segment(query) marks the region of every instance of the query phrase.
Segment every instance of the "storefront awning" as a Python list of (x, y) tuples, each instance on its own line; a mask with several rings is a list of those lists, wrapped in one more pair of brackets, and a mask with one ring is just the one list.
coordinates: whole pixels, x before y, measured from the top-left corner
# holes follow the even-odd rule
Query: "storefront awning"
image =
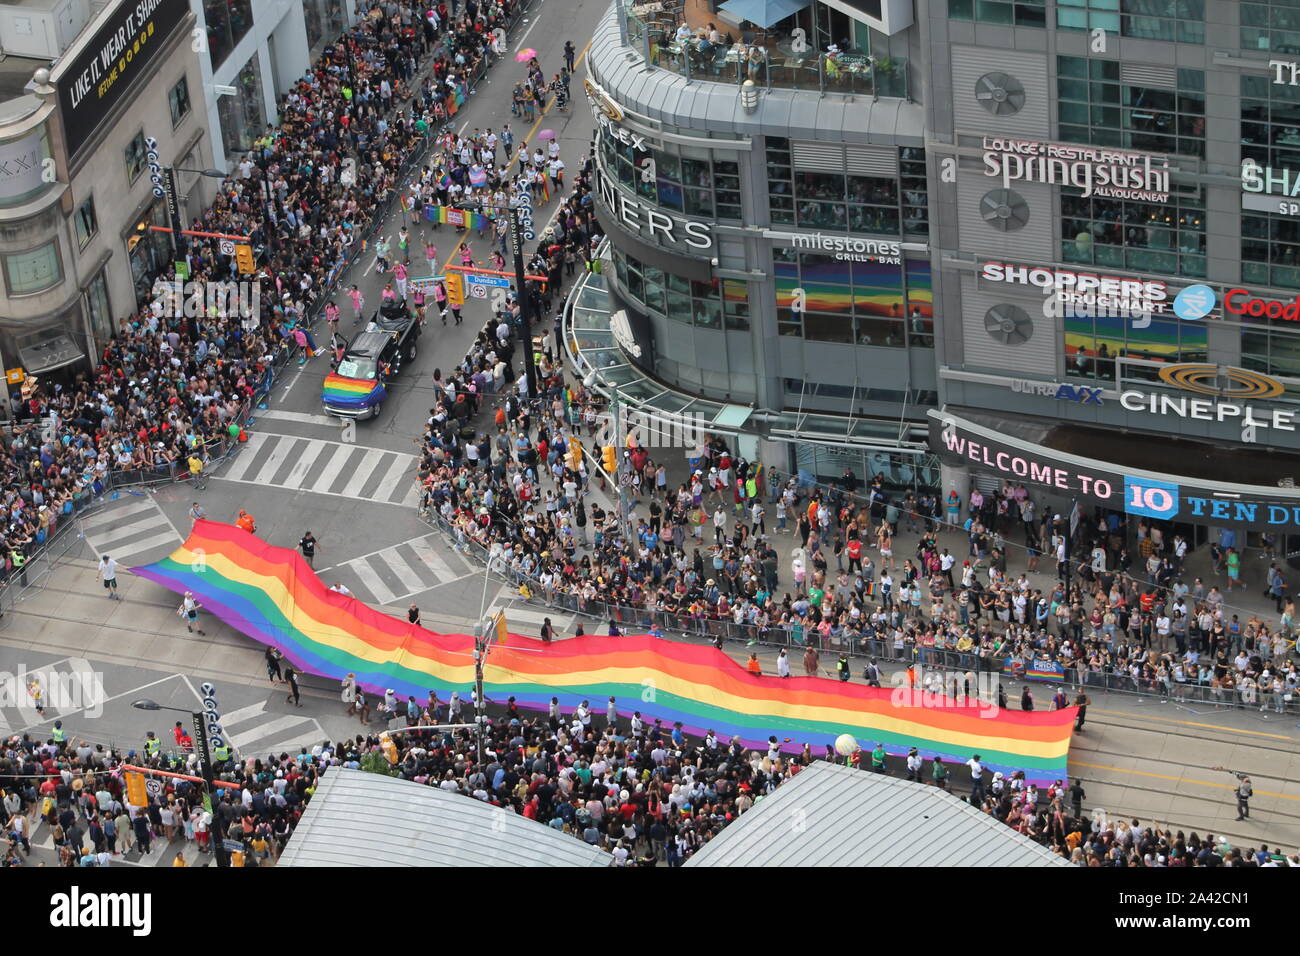
[(760, 27), (765, 29), (808, 7), (812, 0), (728, 0), (717, 8), (727, 13), (734, 19), (741, 21), (749, 21)]
[(31, 335), (20, 337), (17, 341), (21, 365), (29, 375), (37, 375), (50, 372), (79, 361), (84, 357), (84, 353), (68, 334), (59, 329), (48, 329)]
[[(1300, 532), (1300, 489), (1279, 485), (1280, 477), (1269, 484), (1247, 484), (1224, 480), (1224, 476), (1243, 478), (1245, 474), (1233, 470), (1231, 453), (1216, 453), (1213, 474), (1205, 474), (1210, 445), (1194, 455), (1179, 447), (1197, 443), (1146, 438), (1031, 420), (1020, 421), (947, 408), (930, 412), (930, 449), (945, 461), (1012, 481), (1042, 487), (1064, 497), (1141, 517), (1295, 533)], [(1166, 472), (1174, 462), (1178, 472)], [(1036, 442), (1026, 436), (1041, 435)], [(1045, 444), (1050, 437), (1057, 446)]]

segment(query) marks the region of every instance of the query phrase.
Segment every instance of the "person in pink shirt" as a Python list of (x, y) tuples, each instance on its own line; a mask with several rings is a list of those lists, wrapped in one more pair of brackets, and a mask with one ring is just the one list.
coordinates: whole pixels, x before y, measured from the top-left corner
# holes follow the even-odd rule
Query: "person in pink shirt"
[(402, 299), (407, 299), (407, 284), (408, 274), (406, 265), (402, 262), (397, 262), (394, 267), (394, 278), (396, 282), (399, 295)]
[(326, 304), (324, 311), (325, 317), (332, 336), (337, 334), (340, 315), (340, 310), (334, 301), (332, 300)]
[(387, 283), (381, 295), (382, 298), (385, 304), (396, 301), (397, 297), (397, 293), (393, 288), (391, 283)]
[(447, 292), (444, 282), (437, 282), (434, 288), (434, 295), (439, 311), (442, 324), (446, 327), (447, 317)]
[(429, 267), (429, 273), (431, 276), (436, 274), (437, 249), (432, 243), (426, 242), (424, 250), (424, 254)]
[(468, 243), (461, 248), (461, 264), (465, 267), (470, 267), (474, 265), (471, 248)]
[(352, 301), (354, 310), (354, 318), (359, 321), (362, 317), (364, 308), (364, 296), (355, 283), (347, 294)]

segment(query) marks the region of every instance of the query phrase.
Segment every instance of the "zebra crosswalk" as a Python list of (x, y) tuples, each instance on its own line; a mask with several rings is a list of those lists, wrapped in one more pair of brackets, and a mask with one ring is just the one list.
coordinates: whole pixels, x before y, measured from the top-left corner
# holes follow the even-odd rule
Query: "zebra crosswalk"
[(331, 585), (337, 581), (348, 587), (357, 598), (368, 603), (388, 605), (475, 573), (454, 550), (447, 547), (439, 536), (431, 534), (356, 558), (320, 572), (321, 576)]
[(298, 713), (268, 711), (268, 700), (222, 714), (221, 723), (231, 747), (242, 757), (257, 757), (285, 752), (295, 755), (304, 744), (309, 748), (325, 739), (327, 735), (318, 720)]
[(182, 541), (177, 530), (152, 498), (146, 495), (136, 496), (132, 495), (120, 504), (113, 504), (103, 511), (79, 520), (81, 534), (98, 559), (107, 553), (123, 565), (147, 563), (144, 558), (159, 558), (172, 551)]
[(268, 486), (413, 507), (419, 502), (419, 489), (414, 479), (419, 460), (413, 455), (338, 442), (255, 431), (230, 467), (214, 473), (213, 479)]

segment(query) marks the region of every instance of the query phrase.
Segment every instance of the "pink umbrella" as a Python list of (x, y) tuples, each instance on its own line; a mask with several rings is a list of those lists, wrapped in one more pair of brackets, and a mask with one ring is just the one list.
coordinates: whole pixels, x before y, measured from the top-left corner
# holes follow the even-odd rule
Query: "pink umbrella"
[(544, 141), (554, 139), (557, 137), (553, 130), (543, 129), (536, 134), (536, 138)]
[(518, 52), (517, 51), (515, 58), (517, 62), (526, 62), (531, 59), (535, 58), (537, 54), (535, 50), (531, 48), (527, 48)]

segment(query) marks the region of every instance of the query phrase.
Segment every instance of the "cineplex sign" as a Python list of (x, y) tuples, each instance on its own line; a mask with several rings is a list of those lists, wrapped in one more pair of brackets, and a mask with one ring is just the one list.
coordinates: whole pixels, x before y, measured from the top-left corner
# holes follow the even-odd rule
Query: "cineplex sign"
[(969, 466), (1018, 482), (1042, 485), (1064, 496), (1081, 498), (1109, 509), (1143, 517), (1192, 521), (1257, 529), (1300, 527), (1300, 491), (1287, 497), (1280, 490), (1254, 486), (1219, 487), (1170, 476), (1156, 477), (1111, 470), (1100, 463), (1027, 442), (1019, 442), (944, 412), (930, 411), (929, 438), (930, 450), (949, 463)]
[(1170, 191), (1170, 175), (1167, 158), (1114, 149), (987, 136), (983, 138), (983, 160), (986, 176), (1000, 178), (1004, 188), (1010, 188), (1013, 182), (1022, 181), (1081, 188), (1084, 199), (1093, 196), (1152, 202), (1167, 202)]

